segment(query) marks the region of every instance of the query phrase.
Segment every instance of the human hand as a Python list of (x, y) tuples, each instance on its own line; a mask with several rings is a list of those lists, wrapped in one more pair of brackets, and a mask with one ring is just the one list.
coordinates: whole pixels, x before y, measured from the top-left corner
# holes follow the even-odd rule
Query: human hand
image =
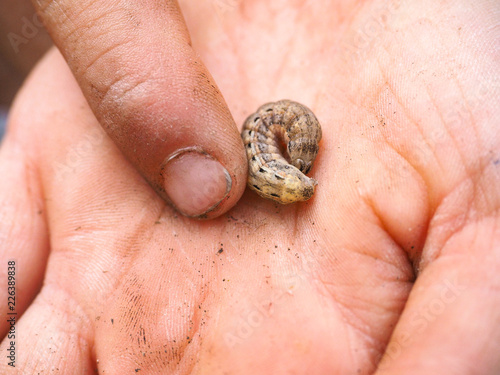
[[(262, 102), (288, 97), (310, 106), (322, 124), (323, 140), (312, 174), (319, 182), (315, 196), (308, 202), (283, 207), (247, 192), (230, 212), (206, 223), (179, 216), (159, 199), (101, 130), (60, 56), (53, 51), (40, 65), (23, 90), (13, 111), (9, 133), (0, 153), (0, 172), (9, 178), (0, 184), (5, 217), (14, 218), (12, 226), (2, 226), (2, 259), (17, 258), (19, 314), (26, 310), (16, 326), (19, 369), (24, 372), (99, 373), (286, 373), (433, 374), (496, 374), (499, 368), (498, 355), (500, 304), (498, 205), (499, 200), (498, 51), (492, 51), (494, 14), (492, 2), (444, 9), (434, 2), (395, 5), (387, 9), (372, 3), (355, 8), (321, 4), (241, 3), (238, 7), (212, 8), (212, 3), (181, 4), (196, 48), (215, 78), (239, 125)], [(0, 347), (6, 353), (8, 339)]]

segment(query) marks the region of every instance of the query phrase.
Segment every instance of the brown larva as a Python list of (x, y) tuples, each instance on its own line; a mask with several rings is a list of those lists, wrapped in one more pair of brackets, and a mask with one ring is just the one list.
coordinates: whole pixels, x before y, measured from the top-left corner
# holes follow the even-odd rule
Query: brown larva
[[(285, 204), (308, 200), (313, 195), (317, 181), (304, 175), (310, 171), (318, 151), (318, 144), (322, 135), (320, 124), (310, 109), (299, 103), (288, 100), (282, 100), (277, 102), (264, 104), (253, 114), (246, 119), (242, 132), (242, 137), (247, 154), (249, 171), (248, 178), (248, 186), (263, 197)], [(280, 143), (286, 144), (285, 157), (280, 150)]]

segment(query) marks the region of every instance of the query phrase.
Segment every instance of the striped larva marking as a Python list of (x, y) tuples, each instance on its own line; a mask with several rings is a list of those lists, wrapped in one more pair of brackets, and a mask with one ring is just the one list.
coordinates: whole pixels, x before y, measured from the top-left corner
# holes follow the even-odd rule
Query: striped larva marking
[[(282, 100), (277, 102), (264, 104), (254, 113), (247, 118), (243, 126), (242, 137), (245, 147), (249, 165), (248, 186), (263, 197), (274, 200), (282, 204), (308, 200), (313, 195), (317, 181), (304, 175), (311, 169), (318, 152), (318, 144), (322, 135), (320, 124), (311, 110), (302, 104), (288, 100)], [(280, 143), (286, 144), (285, 156), (280, 152)]]

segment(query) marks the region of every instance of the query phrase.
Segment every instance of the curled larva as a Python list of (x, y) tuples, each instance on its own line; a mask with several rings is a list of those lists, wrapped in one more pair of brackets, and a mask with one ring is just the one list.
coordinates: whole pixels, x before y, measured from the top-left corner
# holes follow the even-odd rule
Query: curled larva
[[(264, 104), (254, 113), (247, 118), (243, 126), (242, 137), (245, 147), (249, 165), (248, 186), (263, 197), (274, 200), (282, 204), (308, 200), (313, 195), (317, 181), (305, 175), (311, 168), (318, 152), (318, 144), (322, 135), (320, 124), (310, 109), (299, 103), (288, 100), (282, 100), (277, 102)], [(280, 144), (286, 145), (286, 152), (282, 156)]]

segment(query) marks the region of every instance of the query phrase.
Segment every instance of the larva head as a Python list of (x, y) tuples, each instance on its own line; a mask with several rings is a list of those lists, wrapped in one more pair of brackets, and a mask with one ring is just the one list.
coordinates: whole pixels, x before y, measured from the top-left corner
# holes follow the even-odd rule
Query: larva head
[(266, 198), (274, 200), (282, 204), (287, 204), (307, 200), (313, 196), (317, 181), (306, 176), (296, 168), (283, 161), (279, 161), (271, 162), (271, 167), (249, 168), (248, 185), (260, 195)]
[(287, 203), (291, 203), (299, 201), (305, 201), (311, 198), (314, 193), (315, 189), (317, 185), (317, 181), (302, 174), (301, 174), (300, 178), (298, 174), (295, 176), (290, 176), (290, 181), (288, 181), (288, 188), (284, 189), (281, 194), (281, 198), (282, 202)]

